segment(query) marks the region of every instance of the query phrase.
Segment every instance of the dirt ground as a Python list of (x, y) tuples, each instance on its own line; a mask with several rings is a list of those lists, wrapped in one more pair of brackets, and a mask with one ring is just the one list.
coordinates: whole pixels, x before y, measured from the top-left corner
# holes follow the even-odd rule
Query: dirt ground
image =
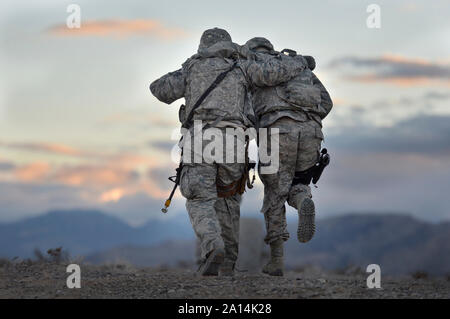
[(96, 266), (81, 264), (81, 289), (68, 289), (66, 283), (67, 277), (71, 274), (66, 272), (67, 264), (50, 262), (38, 262), (22, 261), (0, 263), (0, 298), (184, 298), (326, 298), (450, 298), (450, 278), (381, 278), (381, 289), (368, 289), (366, 285), (367, 274), (360, 273), (350, 274), (339, 274), (316, 271), (287, 272), (284, 277), (272, 277), (261, 274), (239, 273), (233, 277), (197, 277), (194, 270), (173, 269), (137, 268), (127, 265)]

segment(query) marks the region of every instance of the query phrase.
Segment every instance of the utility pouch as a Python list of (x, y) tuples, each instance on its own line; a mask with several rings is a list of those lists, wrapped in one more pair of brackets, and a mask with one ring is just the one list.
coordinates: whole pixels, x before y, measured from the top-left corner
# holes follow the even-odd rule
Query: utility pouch
[(330, 156), (326, 148), (322, 149), (317, 163), (313, 166), (303, 171), (294, 172), (296, 173), (293, 179), (292, 185), (300, 184), (309, 185), (312, 181), (315, 186), (320, 178), (326, 166), (328, 166), (330, 162)]
[(255, 170), (256, 164), (255, 162), (249, 161), (248, 153), (248, 149), (249, 143), (248, 137), (246, 137), (245, 154), (245, 165), (244, 172), (241, 178), (234, 182), (230, 184), (226, 185), (217, 180), (216, 184), (217, 192), (219, 198), (224, 198), (232, 196), (237, 193), (241, 195), (246, 191), (246, 185), (249, 189), (253, 188), (253, 184), (255, 180), (255, 172), (252, 179), (250, 179), (250, 171), (251, 169)]
[(178, 116), (179, 116), (179, 120), (182, 124), (183, 123), (186, 121), (186, 108), (184, 104), (182, 104), (179, 109)]
[(315, 167), (314, 174), (313, 172), (312, 180), (313, 184), (317, 184), (326, 166), (328, 166), (330, 162), (330, 156), (328, 153), (326, 148), (323, 148), (321, 152), (318, 162)]

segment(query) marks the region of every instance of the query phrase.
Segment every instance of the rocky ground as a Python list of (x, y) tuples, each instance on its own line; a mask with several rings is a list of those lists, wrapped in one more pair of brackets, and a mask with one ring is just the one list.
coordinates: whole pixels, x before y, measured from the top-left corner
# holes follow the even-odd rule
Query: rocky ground
[(381, 289), (367, 289), (366, 284), (366, 274), (359, 272), (343, 274), (329, 273), (312, 270), (290, 271), (283, 277), (271, 277), (261, 274), (239, 273), (234, 277), (196, 277), (194, 270), (145, 268), (136, 268), (126, 265), (97, 266), (81, 264), (81, 289), (67, 289), (66, 280), (70, 274), (66, 272), (67, 263), (20, 261), (16, 262), (4, 261), (0, 265), (0, 298), (194, 298), (446, 298), (450, 298), (450, 278), (427, 278), (423, 276), (396, 278), (382, 277)]

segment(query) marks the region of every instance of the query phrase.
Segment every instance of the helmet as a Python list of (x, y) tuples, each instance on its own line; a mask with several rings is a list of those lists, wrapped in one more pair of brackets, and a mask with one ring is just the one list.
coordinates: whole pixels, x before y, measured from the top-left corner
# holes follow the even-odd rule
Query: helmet
[(209, 47), (221, 41), (227, 41), (231, 42), (232, 40), (230, 35), (226, 30), (218, 28), (212, 28), (214, 29), (209, 29), (203, 32), (203, 33), (200, 40), (199, 50), (208, 48)]
[(247, 41), (245, 45), (251, 50), (254, 51), (258, 51), (258, 49), (262, 49), (266, 52), (270, 53), (274, 52), (274, 48), (270, 41), (267, 39), (263, 37), (255, 37)]

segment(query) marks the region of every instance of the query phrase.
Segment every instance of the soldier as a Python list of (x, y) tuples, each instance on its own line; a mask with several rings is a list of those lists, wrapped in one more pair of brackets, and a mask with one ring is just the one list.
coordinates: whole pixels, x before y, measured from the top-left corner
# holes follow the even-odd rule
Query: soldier
[[(232, 42), (231, 37), (225, 30), (214, 28), (205, 31), (201, 37), (198, 53), (187, 60), (179, 70), (167, 74), (152, 83), (150, 87), (151, 92), (162, 102), (169, 104), (178, 99), (184, 97), (187, 104), (180, 109), (180, 120), (190, 133), (195, 132), (193, 123), (199, 120), (208, 127), (212, 127), (226, 135), (226, 128), (247, 128), (253, 126), (251, 119), (251, 101), (248, 93), (250, 85), (266, 86), (277, 85), (290, 79), (305, 69), (306, 65), (295, 61), (288, 65), (275, 58), (259, 62), (241, 59), (251, 53)], [(236, 155), (232, 163), (219, 162), (183, 163), (181, 172), (180, 189), (183, 196), (187, 199), (186, 205), (193, 228), (200, 242), (202, 262), (198, 271), (201, 275), (218, 275), (219, 270), (222, 275), (232, 275), (238, 254), (240, 205), (243, 182), (245, 187), (245, 164), (236, 161)], [(183, 147), (183, 158), (198, 155), (198, 149)], [(190, 140), (183, 138), (185, 145)], [(200, 152), (205, 150), (204, 142)], [(237, 143), (235, 138), (232, 143)]]
[[(323, 136), (321, 129), (322, 125), (322, 120), (330, 111), (332, 107), (332, 101), (326, 89), (312, 71), (315, 67), (315, 62), (313, 58), (308, 56), (299, 56), (289, 49), (291, 55), (287, 58), (305, 60), (309, 67), (286, 83), (275, 87), (257, 88), (253, 93), (254, 107), (259, 128), (269, 129), (274, 128), (279, 128), (279, 171), (274, 174), (259, 174), (264, 186), (264, 199), (262, 211), (265, 218), (267, 234), (264, 241), (271, 246), (271, 260), (263, 267), (263, 272), (275, 276), (283, 276), (283, 244), (289, 237), (286, 226), (285, 202), (298, 210), (299, 219), (297, 237), (300, 242), (308, 242), (313, 237), (315, 230), (315, 208), (309, 185), (314, 173), (314, 167), (318, 160)], [(245, 43), (247, 48), (269, 59), (279, 54), (274, 49), (272, 44), (266, 38), (254, 38)]]

